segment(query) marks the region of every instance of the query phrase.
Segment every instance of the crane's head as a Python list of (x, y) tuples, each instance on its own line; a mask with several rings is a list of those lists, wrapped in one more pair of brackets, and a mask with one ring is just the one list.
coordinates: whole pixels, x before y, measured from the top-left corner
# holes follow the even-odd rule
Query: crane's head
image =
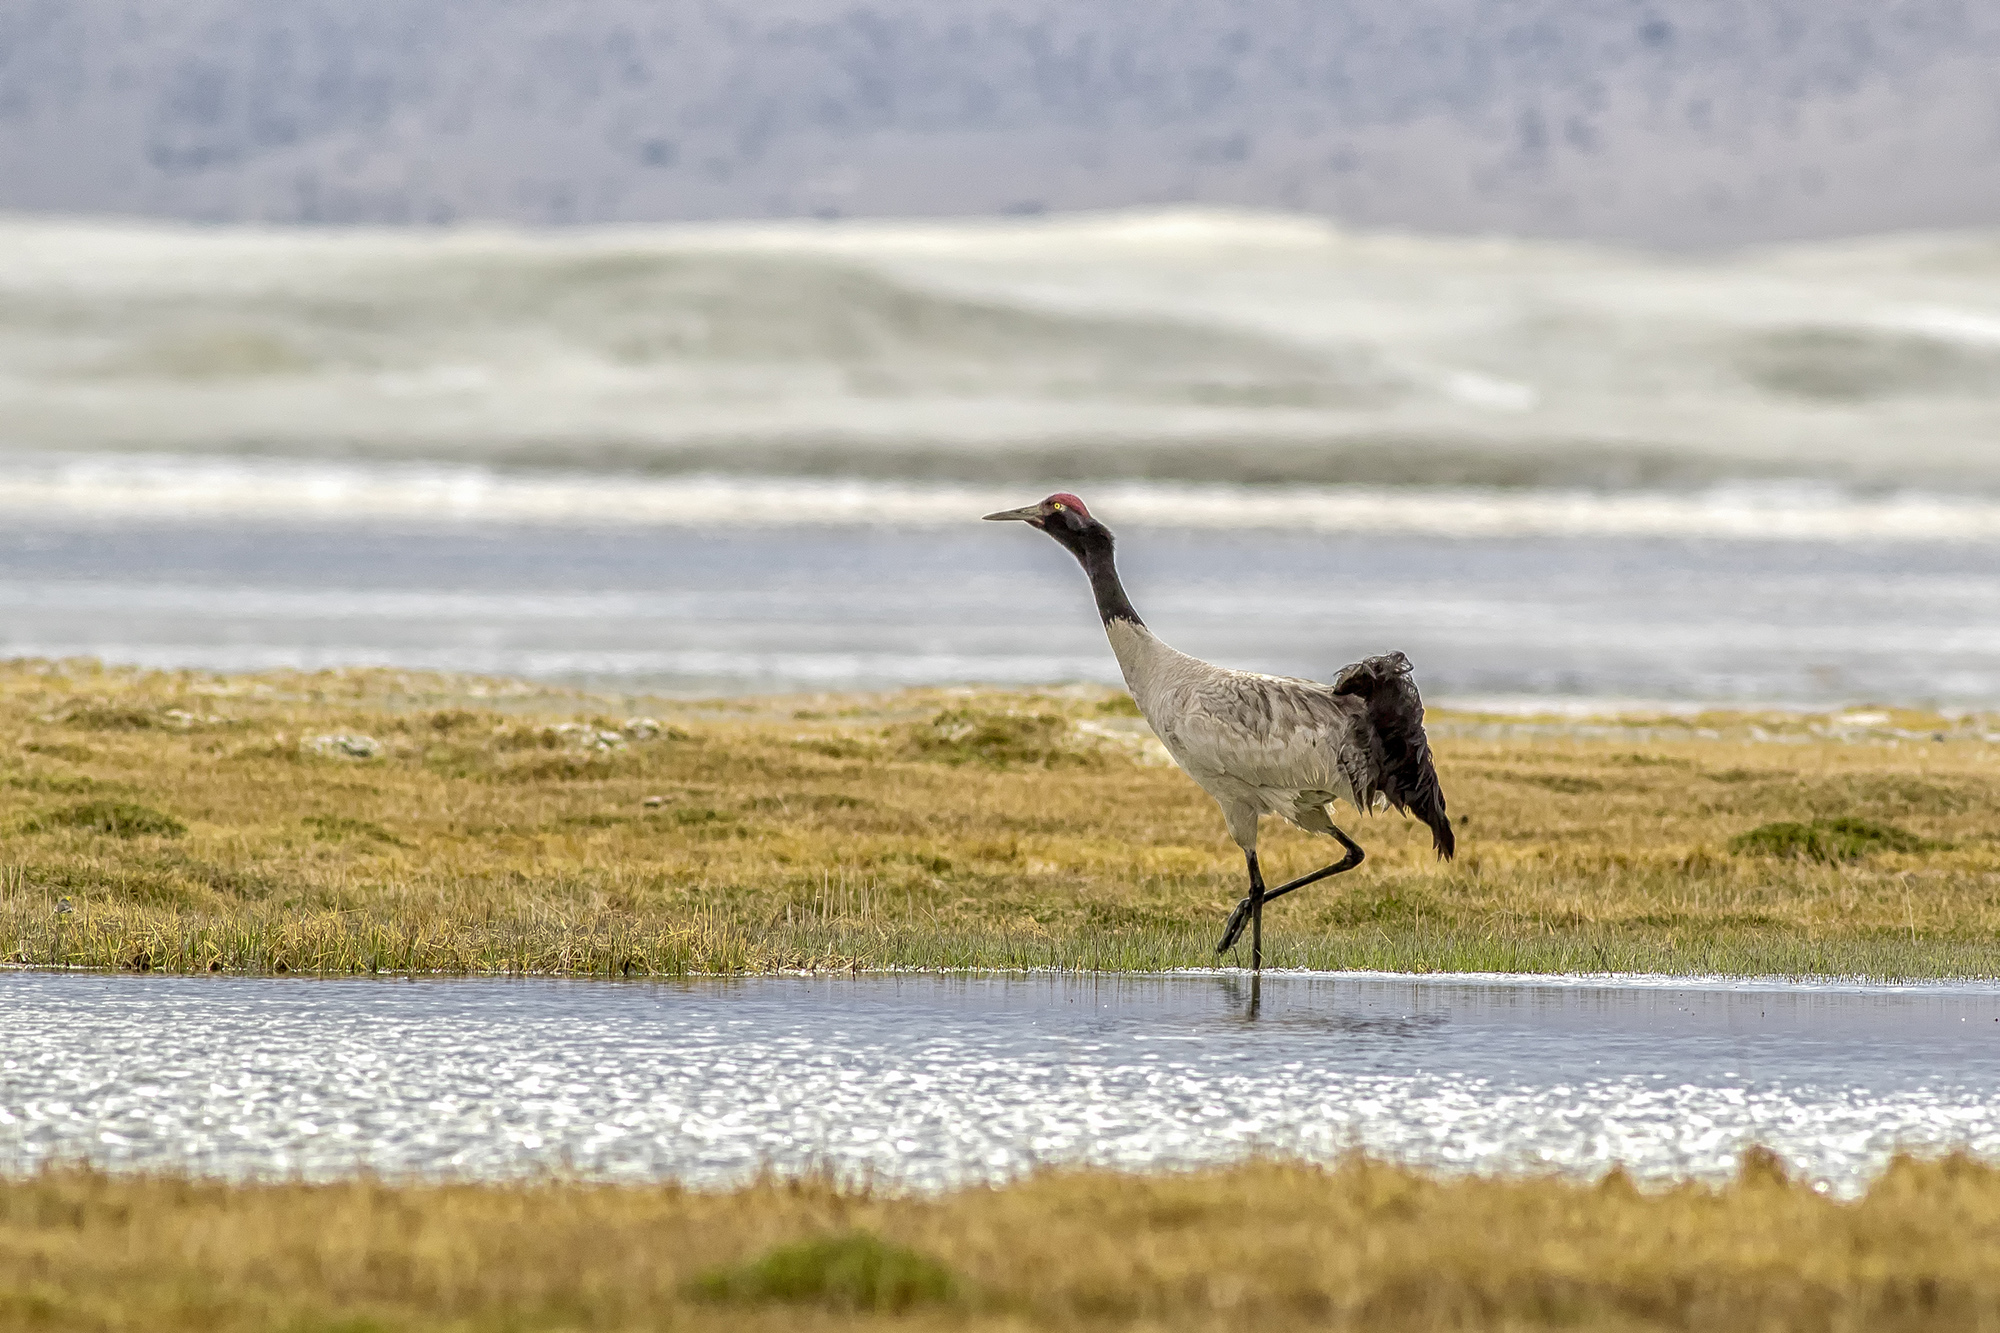
[(1109, 529), (1091, 515), (1084, 503), (1073, 494), (1059, 492), (1032, 506), (984, 515), (988, 521), (1022, 521), (1047, 533), (1076, 557), (1090, 578), (1101, 616), (1108, 627), (1115, 621), (1128, 621), (1135, 626), (1144, 626), (1124, 592), (1113, 564), (1113, 537)]
[(1108, 543), (1111, 533), (1090, 514), (1082, 500), (1070, 493), (1055, 493), (1037, 504), (1014, 510), (997, 512), (983, 516), (988, 521), (1022, 521), (1044, 531), (1081, 558), (1085, 546), (1099, 541)]

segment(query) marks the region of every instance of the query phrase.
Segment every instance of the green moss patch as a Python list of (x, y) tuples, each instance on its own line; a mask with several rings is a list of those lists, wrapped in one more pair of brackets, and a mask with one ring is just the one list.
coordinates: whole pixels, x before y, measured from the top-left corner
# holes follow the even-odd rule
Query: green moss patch
[(127, 802), (91, 801), (60, 810), (32, 816), (23, 823), (24, 832), (39, 832), (62, 828), (80, 829), (123, 838), (154, 836), (177, 838), (186, 833), (186, 825), (172, 816), (147, 806)]
[(957, 1298), (962, 1285), (951, 1271), (932, 1258), (864, 1232), (854, 1232), (778, 1247), (743, 1265), (708, 1273), (695, 1281), (694, 1293), (708, 1300), (810, 1304), (846, 1311), (896, 1312), (920, 1305), (946, 1303)]
[(1732, 839), (1729, 846), (1732, 853), (1801, 859), (1831, 863), (1856, 861), (1872, 853), (1885, 851), (1916, 852), (1926, 847), (1924, 840), (1902, 830), (1867, 820), (1847, 817), (1803, 822), (1776, 822), (1762, 825)]

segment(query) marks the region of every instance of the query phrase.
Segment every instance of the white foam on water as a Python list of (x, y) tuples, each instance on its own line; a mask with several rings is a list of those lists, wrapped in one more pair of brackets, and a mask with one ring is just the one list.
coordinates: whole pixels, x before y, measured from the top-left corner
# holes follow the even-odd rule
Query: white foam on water
[[(477, 465), (309, 462), (188, 456), (46, 454), (14, 457), (0, 480), (0, 513), (84, 521), (396, 523), (421, 526), (530, 524), (583, 528), (704, 526), (853, 526), (952, 527), (1037, 497), (1015, 486), (701, 474), (667, 477), (573, 471), (508, 471)], [(1107, 523), (1192, 530), (1415, 534), (1442, 537), (1641, 537), (1820, 542), (1984, 543), (2000, 541), (2000, 501), (1910, 492), (1870, 497), (1815, 484), (1734, 484), (1687, 491), (1597, 491), (1549, 488), (1194, 485), (1124, 481), (1090, 486), (1085, 497)]]

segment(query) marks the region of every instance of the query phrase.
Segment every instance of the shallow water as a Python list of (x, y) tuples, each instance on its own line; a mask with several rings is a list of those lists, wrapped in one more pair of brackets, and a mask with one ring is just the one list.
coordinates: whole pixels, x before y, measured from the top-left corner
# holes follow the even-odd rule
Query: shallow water
[(791, 1171), (821, 1164), (924, 1188), (1009, 1177), (1044, 1162), (1144, 1168), (1228, 1161), (1261, 1149), (1325, 1159), (1355, 1146), (1397, 1160), (1452, 1170), (1549, 1169), (1592, 1174), (1620, 1162), (1644, 1178), (1723, 1176), (1746, 1144), (1763, 1142), (1836, 1191), (1855, 1190), (1900, 1147), (2000, 1152), (2000, 986), (1887, 986), (1269, 975), (1254, 993), (1243, 976), (761, 979), (675, 983), (171, 978), (0, 974), (0, 1164), (83, 1157), (118, 1167), (330, 1176), (357, 1168), (502, 1177), (564, 1165), (612, 1178), (729, 1182), (766, 1163)]
[[(0, 657), (92, 655), (110, 662), (233, 670), (379, 665), (526, 676), (623, 691), (738, 692), (1118, 679), (1082, 577), (1063, 551), (1023, 526), (962, 524), (602, 529), (474, 527), (426, 531), (380, 526), (15, 522), (0, 531)], [(1366, 653), (1407, 651), (1430, 700), (1639, 699), (2000, 706), (2000, 572), (1989, 545), (1726, 541), (1614, 536), (1444, 537), (1432, 534), (1177, 531), (1125, 530), (1120, 557), (1133, 598), (1156, 631), (1179, 648), (1228, 665), (1325, 679)]]

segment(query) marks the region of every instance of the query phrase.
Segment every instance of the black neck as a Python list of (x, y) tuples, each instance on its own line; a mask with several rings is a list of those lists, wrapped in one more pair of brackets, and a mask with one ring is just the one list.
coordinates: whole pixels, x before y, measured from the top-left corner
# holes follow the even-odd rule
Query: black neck
[(1107, 624), (1115, 620), (1128, 621), (1141, 627), (1143, 623), (1124, 590), (1116, 569), (1110, 533), (1100, 528), (1095, 532), (1087, 535), (1075, 552), (1088, 576), (1101, 618)]

